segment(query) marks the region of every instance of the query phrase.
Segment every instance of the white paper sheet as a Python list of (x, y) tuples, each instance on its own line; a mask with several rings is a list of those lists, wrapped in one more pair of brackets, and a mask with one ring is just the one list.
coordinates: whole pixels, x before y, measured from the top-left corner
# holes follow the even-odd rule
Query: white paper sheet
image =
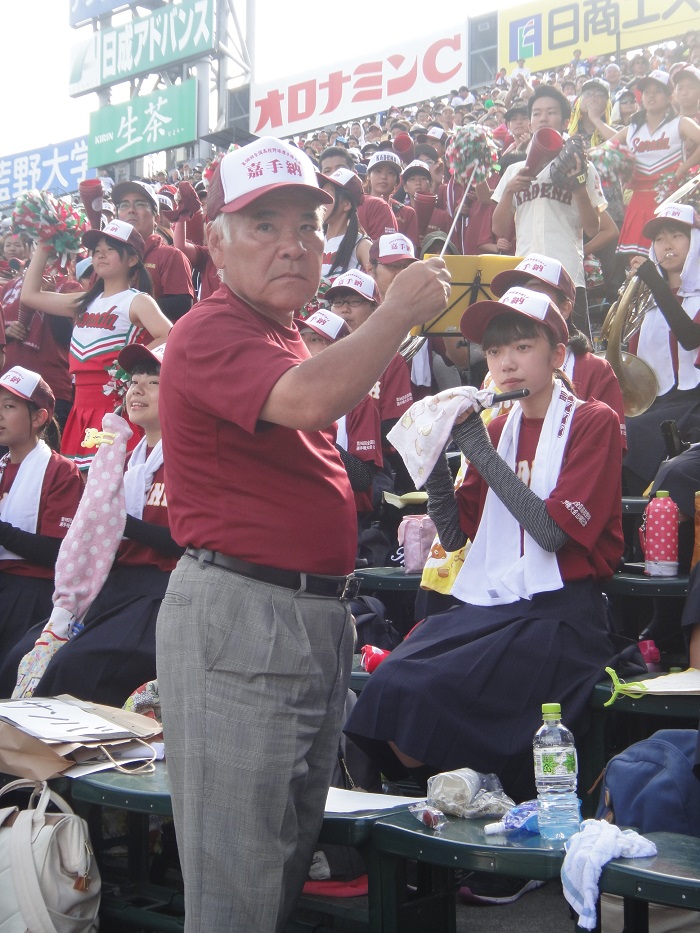
[(388, 810), (418, 802), (423, 802), (426, 798), (416, 798), (378, 794), (348, 790), (331, 787), (328, 792), (325, 809), (325, 813), (351, 813), (369, 811)]

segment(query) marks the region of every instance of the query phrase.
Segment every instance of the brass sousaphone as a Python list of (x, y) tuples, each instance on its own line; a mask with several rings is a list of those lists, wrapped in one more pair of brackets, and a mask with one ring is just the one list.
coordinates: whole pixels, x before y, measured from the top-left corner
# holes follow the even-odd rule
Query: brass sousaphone
[[(616, 374), (622, 391), (625, 415), (631, 417), (641, 414), (649, 408), (658, 394), (658, 382), (654, 371), (646, 362), (622, 349), (641, 326), (644, 315), (655, 303), (647, 286), (635, 274), (630, 274), (620, 291), (620, 297), (610, 308), (603, 324), (600, 338), (607, 341), (607, 349), (604, 354)], [(674, 192), (654, 210), (657, 215), (666, 207), (674, 203), (691, 204), (697, 212), (700, 208), (700, 175), (697, 175)]]
[(643, 413), (652, 405), (658, 394), (658, 382), (655, 372), (644, 360), (622, 349), (641, 325), (644, 315), (654, 303), (648, 287), (635, 275), (631, 274), (621, 289), (619, 298), (611, 305), (602, 327), (601, 340), (607, 340), (607, 348), (604, 353), (618, 380), (622, 394), (625, 417), (634, 417)]

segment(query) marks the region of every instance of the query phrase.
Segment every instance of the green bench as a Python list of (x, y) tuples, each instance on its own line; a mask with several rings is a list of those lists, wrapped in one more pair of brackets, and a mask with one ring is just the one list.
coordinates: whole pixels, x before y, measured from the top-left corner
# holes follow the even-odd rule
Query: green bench
[(658, 904), (700, 912), (700, 838), (659, 832), (646, 834), (657, 846), (657, 853), (655, 857), (640, 859), (620, 859), (610, 862), (603, 870), (599, 884), (599, 892), (622, 896), (624, 900), (624, 930), (628, 933), (648, 933), (648, 908), (650, 903)]

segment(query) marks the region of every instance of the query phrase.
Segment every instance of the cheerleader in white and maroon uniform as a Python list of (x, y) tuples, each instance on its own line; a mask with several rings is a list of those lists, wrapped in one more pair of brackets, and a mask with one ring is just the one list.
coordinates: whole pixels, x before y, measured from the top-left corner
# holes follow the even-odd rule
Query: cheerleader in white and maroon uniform
[[(124, 479), (127, 519), (124, 535), (111, 571), (84, 618), (82, 630), (55, 653), (36, 688), (35, 696), (47, 696), (68, 693), (89, 701), (122, 706), (129, 695), (143, 683), (156, 677), (155, 652), (155, 629), (158, 612), (171, 572), (182, 552), (170, 536), (158, 407), (160, 367), (163, 345), (153, 352), (140, 345), (130, 345), (119, 354), (119, 364), (132, 375), (125, 403), (130, 420), (144, 430), (144, 436), (129, 456)], [(11, 649), (0, 668), (0, 695), (9, 695), (16, 681), (18, 664), (40, 634), (43, 623), (39, 623)]]
[(8, 448), (8, 452), (0, 461), (0, 657), (33, 625), (51, 612), (54, 583), (54, 567), (61, 542), (69, 528), (81, 497), (83, 486), (80, 475), (74, 464), (51, 449), (42, 438), (45, 428), (53, 420), (55, 400), (49, 385), (39, 374), (17, 365), (0, 377), (0, 444)]
[(618, 243), (618, 253), (647, 255), (651, 243), (643, 233), (644, 224), (653, 217), (660, 180), (670, 173), (675, 173), (676, 183), (680, 184), (689, 167), (698, 161), (693, 157), (683, 161), (683, 144), (688, 141), (695, 149), (700, 143), (700, 126), (690, 118), (676, 116), (671, 104), (672, 85), (669, 74), (659, 71), (654, 71), (638, 83), (644, 109), (633, 115), (629, 125), (617, 133), (609, 142), (617, 142), (630, 148), (635, 160), (634, 174), (630, 186), (634, 192), (627, 207)]
[(83, 234), (83, 244), (92, 251), (96, 280), (88, 292), (79, 295), (42, 292), (42, 274), (48, 258), (48, 252), (40, 247), (36, 250), (26, 274), (21, 297), (23, 302), (41, 312), (75, 319), (70, 348), (70, 368), (75, 380), (75, 399), (63, 435), (61, 452), (74, 461), (81, 470), (87, 470), (95, 453), (80, 446), (87, 428), (100, 430), (104, 414), (114, 411), (120, 399), (109, 386), (110, 377), (107, 371), (114, 363), (121, 349), (149, 334), (153, 347), (163, 342), (171, 326), (152, 297), (150, 277), (142, 262), (146, 244), (131, 224), (114, 220), (103, 231), (91, 230)]

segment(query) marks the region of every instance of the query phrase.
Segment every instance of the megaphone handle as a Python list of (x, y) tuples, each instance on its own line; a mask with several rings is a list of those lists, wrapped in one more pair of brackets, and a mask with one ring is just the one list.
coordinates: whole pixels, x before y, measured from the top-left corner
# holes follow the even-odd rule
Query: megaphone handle
[(443, 258), (452, 236), (464, 205), (468, 194), (477, 168), (476, 162), (464, 191), (463, 195), (455, 212), (450, 230), (444, 243), (441, 251), (438, 257)]

